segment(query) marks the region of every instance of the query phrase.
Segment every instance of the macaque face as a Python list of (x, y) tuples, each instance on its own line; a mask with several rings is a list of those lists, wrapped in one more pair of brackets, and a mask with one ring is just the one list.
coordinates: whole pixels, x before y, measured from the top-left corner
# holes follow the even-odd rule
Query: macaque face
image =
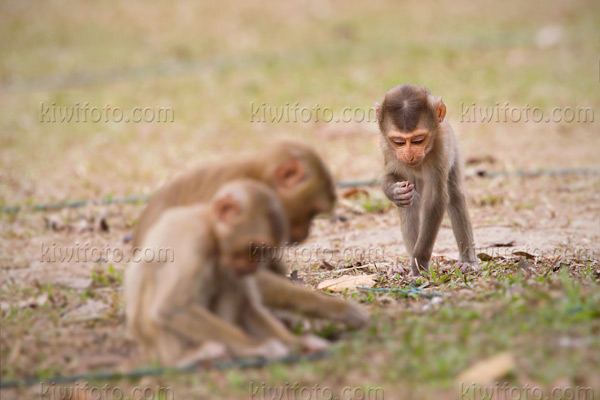
[(261, 249), (256, 249), (254, 243), (248, 243), (248, 245), (239, 249), (231, 251), (232, 252), (222, 254), (220, 258), (220, 265), (231, 270), (235, 276), (239, 277), (255, 273), (258, 269), (264, 257), (261, 253)]
[(419, 165), (426, 156), (429, 146), (430, 133), (425, 129), (417, 129), (409, 133), (404, 133), (394, 129), (393, 129), (388, 133), (387, 137), (396, 154), (398, 160), (412, 167)]
[(224, 271), (228, 271), (239, 277), (254, 273), (264, 262), (272, 258), (273, 253), (288, 240), (289, 229), (284, 210), (274, 191), (264, 184), (251, 181), (242, 181), (243, 183), (232, 183), (226, 186), (222, 195), (218, 193), (213, 201), (213, 231), (217, 241), (218, 267)]
[[(292, 159), (282, 165), (282, 169), (287, 168), (286, 174), (277, 174), (275, 186), (290, 225), (290, 239), (292, 243), (301, 242), (308, 237), (312, 220), (319, 214), (329, 212), (333, 209), (336, 198), (334, 186), (327, 171), (312, 166), (308, 163)], [(283, 175), (283, 179), (277, 176)]]
[(288, 211), (290, 226), (290, 239), (292, 243), (301, 242), (305, 240), (310, 235), (310, 228), (313, 220), (318, 214), (331, 212), (334, 206), (334, 201), (328, 197), (327, 198), (320, 193), (305, 193), (299, 197), (307, 200), (302, 204), (295, 203)]
[(224, 243), (221, 247), (221, 253), (219, 259), (219, 263), (220, 267), (231, 271), (235, 276), (239, 277), (255, 273), (264, 262), (271, 260), (275, 252), (284, 244), (279, 240), (269, 240), (269, 236), (258, 234), (255, 235), (251, 234), (233, 240), (233, 246), (231, 238), (225, 238), (230, 243)]

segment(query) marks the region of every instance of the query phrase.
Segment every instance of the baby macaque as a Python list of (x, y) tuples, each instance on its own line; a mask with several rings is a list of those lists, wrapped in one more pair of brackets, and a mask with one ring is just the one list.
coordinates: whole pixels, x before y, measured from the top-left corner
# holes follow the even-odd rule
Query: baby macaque
[[(205, 203), (226, 183), (238, 179), (249, 179), (266, 184), (275, 191), (283, 206), (286, 218), (290, 226), (290, 239), (292, 243), (302, 241), (308, 236), (311, 223), (315, 215), (332, 211), (336, 198), (335, 187), (331, 175), (322, 160), (314, 150), (308, 146), (294, 141), (279, 141), (248, 157), (241, 156), (225, 159), (219, 162), (202, 165), (185, 173), (164, 185), (149, 201), (137, 222), (133, 237), (133, 247), (139, 247), (144, 241), (146, 236), (163, 213), (173, 207)], [(354, 327), (363, 326), (368, 320), (368, 314), (354, 303), (309, 289), (286, 278), (287, 265), (274, 257), (268, 264), (268, 268), (258, 271), (256, 277), (261, 294), (266, 305), (270, 308), (298, 312), (306, 316), (324, 318), (343, 322)]]
[(447, 208), (460, 254), (459, 262), (477, 270), (477, 265), (472, 228), (468, 211), (463, 182), (463, 166), (456, 138), (450, 125), (446, 119), (446, 107), (441, 97), (436, 100), (425, 86), (406, 84), (389, 89), (381, 105), (376, 104), (377, 115), (381, 133), (380, 142), (384, 157), (384, 165), (383, 192), (398, 208), (400, 217), (403, 240), (410, 258), (410, 265), (413, 274), (417, 275), (428, 268), (434, 245), (444, 214)]
[(263, 305), (254, 275), (270, 257), (263, 251), (254, 251), (254, 246), (276, 249), (287, 241), (289, 233), (288, 223), (280, 202), (273, 190), (264, 184), (249, 180), (238, 180), (223, 185), (209, 202), (167, 209), (147, 232), (140, 247), (154, 250), (157, 255), (161, 249), (172, 249), (173, 260), (144, 261), (130, 266), (125, 274), (125, 297), (128, 334), (139, 342), (143, 357), (147, 360), (157, 359), (166, 366), (183, 366), (220, 353), (230, 353), (237, 356), (259, 356), (269, 358), (286, 356), (292, 347), (303, 347), (310, 352), (325, 348), (327, 342), (314, 336), (297, 337), (290, 332)]

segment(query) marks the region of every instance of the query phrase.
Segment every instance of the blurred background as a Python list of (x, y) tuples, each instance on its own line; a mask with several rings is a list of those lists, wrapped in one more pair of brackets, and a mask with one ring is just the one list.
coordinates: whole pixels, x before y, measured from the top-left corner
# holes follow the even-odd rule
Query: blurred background
[[(370, 2), (314, 1), (269, 2), (265, 1), (181, 1), (172, 4), (158, 1), (48, 2), (1, 0), (0, 5), (0, 202), (7, 204), (151, 193), (160, 183), (191, 165), (217, 158), (234, 157), (282, 137), (295, 137), (316, 145), (339, 180), (377, 178), (381, 165), (375, 121), (326, 123), (313, 117), (309, 122), (252, 122), (254, 106), (281, 107), (298, 103), (301, 108), (328, 107), (337, 118), (344, 108), (367, 110), (392, 86), (408, 82), (426, 85), (437, 96), (443, 96), (451, 123), (460, 135), (466, 157), (492, 157), (495, 169), (598, 167), (599, 120), (583, 122), (477, 122), (464, 111), (476, 107), (537, 107), (548, 117), (554, 107), (586, 108), (599, 111), (600, 59), (600, 4), (595, 1), (479, 1), (428, 2), (375, 0)], [(82, 111), (86, 102), (90, 108), (117, 107), (127, 116), (134, 107), (172, 110), (172, 120), (133, 123), (106, 121), (106, 112), (99, 123), (50, 120), (54, 107)]]
[[(434, 255), (438, 275), (417, 282), (426, 290), (444, 292), (444, 302), (384, 293), (343, 293), (374, 313), (371, 325), (362, 332), (346, 334), (328, 324), (317, 333), (339, 341), (334, 356), (323, 362), (245, 370), (231, 370), (117, 382), (121, 385), (176, 385), (176, 398), (247, 398), (249, 381), (280, 387), (286, 382), (329, 385), (335, 388), (370, 384), (385, 388), (385, 399), (456, 398), (455, 378), (477, 362), (507, 351), (514, 356), (495, 377), (503, 376), (513, 386), (529, 384), (571, 388), (577, 385), (600, 388), (597, 370), (600, 360), (599, 322), (600, 164), (600, 2), (592, 0), (373, 1), (301, 0), (278, 2), (257, 0), (160, 2), (153, 0), (112, 1), (0, 0), (0, 207), (146, 195), (182, 171), (205, 161), (237, 158), (280, 138), (295, 138), (314, 145), (339, 182), (378, 179), (382, 167), (377, 126), (369, 112), (391, 87), (404, 83), (422, 84), (446, 101), (450, 123), (458, 133), (467, 163), (469, 205), (478, 247), (511, 251), (541, 249), (549, 256), (524, 265), (515, 257), (482, 257), (482, 272), (466, 279), (448, 255), (457, 251), (448, 219), (443, 222)], [(136, 348), (125, 337), (121, 289), (125, 262), (41, 262), (39, 245), (56, 243), (61, 248), (87, 243), (130, 251), (126, 240), (143, 207), (139, 204), (103, 205), (38, 212), (0, 213), (0, 353), (2, 382), (34, 374), (45, 377), (117, 368)], [(414, 282), (386, 273), (388, 265), (408, 262), (399, 235), (398, 215), (377, 186), (353, 194), (341, 190), (336, 215), (317, 218), (308, 243), (331, 248), (385, 248), (386, 263), (372, 269), (381, 287), (407, 287)], [(319, 259), (289, 265), (306, 285), (314, 287), (327, 278), (366, 272), (362, 263), (343, 260), (340, 269), (324, 266)], [(477, 171), (562, 170), (595, 169), (597, 174), (523, 178), (501, 175), (491, 179), (476, 179)], [(2, 399), (30, 398), (36, 388), (2, 392)]]

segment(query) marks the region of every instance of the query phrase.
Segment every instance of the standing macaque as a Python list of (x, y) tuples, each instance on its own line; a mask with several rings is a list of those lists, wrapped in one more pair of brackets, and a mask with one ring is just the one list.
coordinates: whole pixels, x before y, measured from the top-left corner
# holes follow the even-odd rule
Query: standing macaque
[[(321, 350), (328, 342), (311, 335), (300, 338), (292, 334), (262, 304), (254, 274), (268, 258), (264, 258), (264, 252), (254, 252), (252, 246), (271, 246), (275, 249), (287, 242), (289, 228), (283, 209), (275, 193), (266, 185), (250, 180), (241, 180), (225, 184), (209, 203), (173, 208), (164, 212), (147, 232), (141, 244), (144, 249), (154, 249), (156, 254), (161, 254), (160, 250), (171, 249), (173, 260), (144, 261), (130, 266), (126, 271), (125, 282), (126, 313), (128, 333), (139, 342), (144, 359), (157, 359), (164, 365), (188, 365), (206, 356), (224, 351), (243, 356), (281, 357), (288, 354), (289, 346), (302, 346), (310, 351)], [(219, 350), (218, 344), (224, 345), (224, 349)]]
[(383, 192), (398, 208), (401, 221), (402, 237), (409, 255), (412, 273), (416, 275), (428, 268), (435, 240), (447, 207), (460, 255), (459, 261), (477, 270), (477, 265), (472, 228), (468, 211), (463, 182), (462, 161), (455, 135), (449, 123), (445, 120), (446, 107), (441, 97), (436, 100), (427, 88), (418, 85), (406, 84), (391, 89), (387, 92), (382, 104), (376, 104), (377, 117), (381, 134), (380, 143), (384, 158)]
[[(297, 142), (282, 141), (268, 147), (251, 157), (239, 157), (212, 164), (204, 165), (185, 173), (162, 187), (149, 201), (137, 222), (133, 237), (133, 247), (139, 247), (148, 232), (165, 210), (173, 207), (207, 202), (225, 183), (237, 179), (245, 178), (265, 183), (275, 191), (280, 199), (290, 226), (290, 242), (301, 242), (308, 236), (311, 222), (317, 214), (329, 212), (333, 209), (336, 198), (334, 182), (326, 167), (314, 150)], [(305, 315), (341, 321), (353, 327), (360, 327), (368, 321), (368, 314), (353, 303), (308, 289), (292, 282), (286, 278), (287, 268), (281, 261), (274, 258), (268, 264), (268, 269), (258, 271), (256, 277), (263, 300), (268, 307), (300, 312)]]

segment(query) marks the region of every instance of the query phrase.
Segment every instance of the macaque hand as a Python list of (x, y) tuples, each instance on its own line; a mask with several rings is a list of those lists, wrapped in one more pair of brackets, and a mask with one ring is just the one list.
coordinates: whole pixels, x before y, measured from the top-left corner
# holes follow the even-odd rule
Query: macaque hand
[(403, 181), (401, 182), (397, 182), (392, 185), (392, 201), (396, 206), (401, 207), (407, 207), (413, 205), (414, 189), (414, 184), (408, 181)]
[(310, 354), (325, 350), (328, 347), (329, 343), (328, 341), (315, 335), (311, 334), (306, 334), (301, 337), (300, 342), (303, 351)]

